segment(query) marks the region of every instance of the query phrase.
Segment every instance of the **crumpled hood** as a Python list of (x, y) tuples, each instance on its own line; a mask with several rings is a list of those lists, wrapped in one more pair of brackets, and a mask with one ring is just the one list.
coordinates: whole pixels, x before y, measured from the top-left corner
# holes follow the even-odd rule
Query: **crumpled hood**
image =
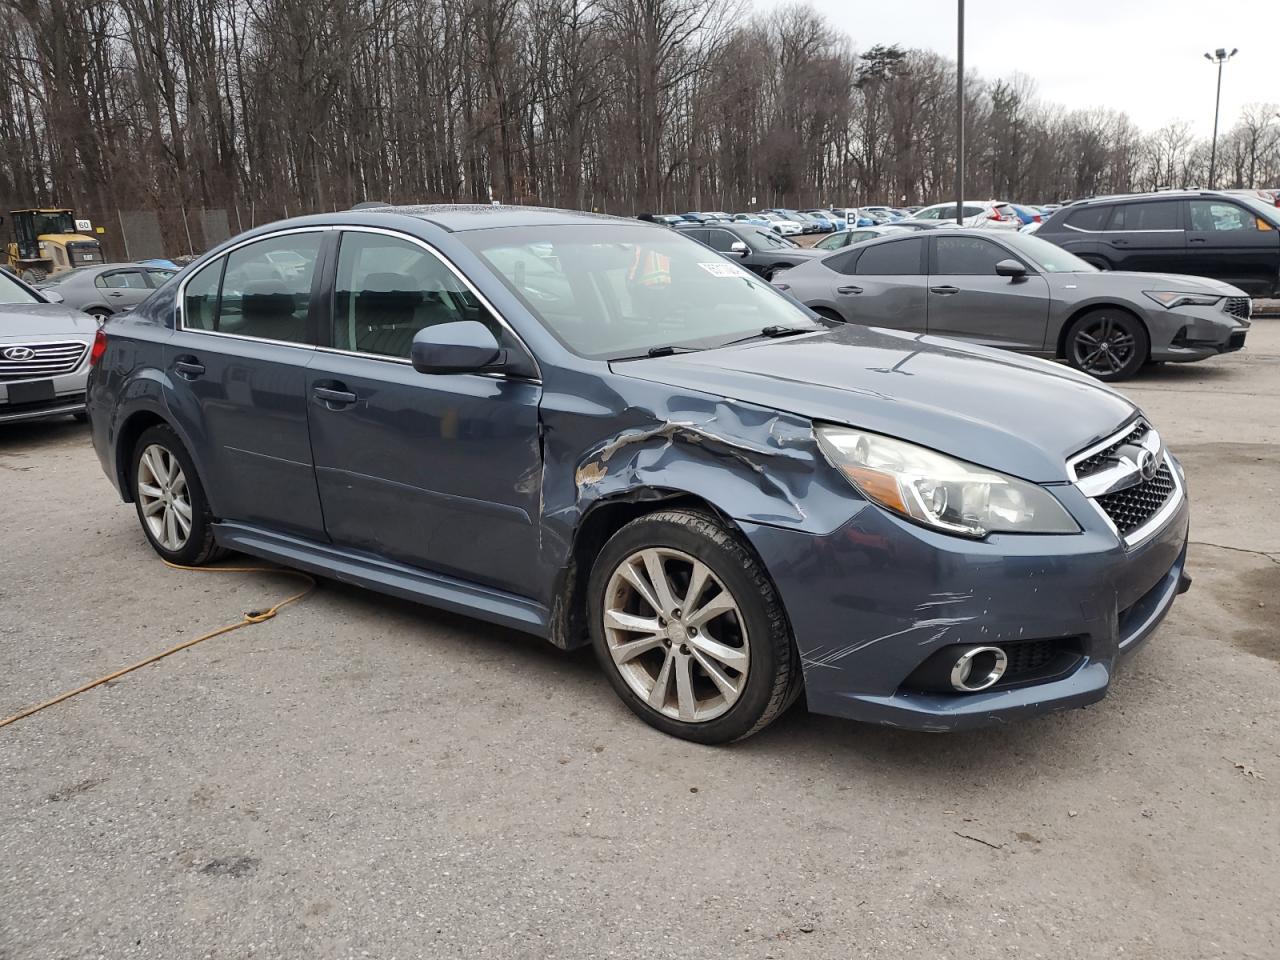
[(846, 424), (904, 439), (1035, 482), (1066, 482), (1066, 457), (1113, 433), (1136, 413), (1137, 408), (1119, 394), (1084, 375), (1054, 363), (941, 338), (855, 325), (844, 325), (819, 334), (754, 342), (738, 346), (613, 364), (616, 374), (718, 395), (819, 420)]
[(61, 304), (42, 303), (38, 304), (10, 304), (0, 305), (0, 342), (70, 336), (81, 338), (85, 336), (92, 337), (96, 332), (98, 324), (95, 318)]

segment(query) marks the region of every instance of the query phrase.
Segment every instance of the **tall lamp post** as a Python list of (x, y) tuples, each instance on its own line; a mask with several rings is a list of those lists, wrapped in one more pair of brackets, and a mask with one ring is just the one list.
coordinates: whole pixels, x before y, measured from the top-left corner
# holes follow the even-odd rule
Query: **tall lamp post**
[(957, 124), (956, 193), (956, 205), (955, 214), (957, 225), (963, 226), (964, 163), (965, 148), (964, 121), (964, 0), (958, 0), (957, 41)]
[(1210, 167), (1208, 181), (1208, 189), (1214, 190), (1216, 165), (1216, 146), (1218, 130), (1222, 71), (1222, 66), (1238, 52), (1238, 48), (1234, 48), (1228, 53), (1225, 48), (1218, 48), (1212, 53), (1205, 53), (1204, 58), (1217, 65), (1217, 87), (1215, 99), (1215, 109)]

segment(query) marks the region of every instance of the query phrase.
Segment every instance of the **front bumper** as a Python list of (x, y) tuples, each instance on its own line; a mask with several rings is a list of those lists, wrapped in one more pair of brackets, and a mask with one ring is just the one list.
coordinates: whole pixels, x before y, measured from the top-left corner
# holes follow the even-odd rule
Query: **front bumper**
[(1151, 337), (1150, 360), (1160, 362), (1191, 362), (1243, 349), (1251, 325), (1249, 320), (1243, 320), (1227, 315), (1218, 306), (1189, 306), (1167, 311), (1162, 308), (1148, 312), (1148, 327)]
[(9, 384), (0, 382), (0, 424), (39, 420), (71, 415), (84, 412), (87, 374), (87, 359), (76, 371), (51, 378), (54, 397), (36, 402), (11, 402)]
[[(832, 534), (821, 536), (746, 522), (741, 527), (770, 570), (788, 613), (803, 665), (808, 707), (814, 712), (916, 730), (947, 731), (977, 727), (1087, 705), (1104, 697), (1118, 664), (1152, 634), (1187, 584), (1185, 566), (1189, 513), (1186, 497), (1160, 530), (1137, 546), (1125, 549), (1077, 489), (1054, 488), (1085, 529), (1075, 536), (995, 535), (979, 542), (938, 534), (869, 506)], [(1065, 641), (1080, 651), (1069, 671), (1045, 682), (968, 694), (923, 692), (911, 689), (907, 680), (935, 651), (958, 644), (1013, 644), (1035, 640)]]

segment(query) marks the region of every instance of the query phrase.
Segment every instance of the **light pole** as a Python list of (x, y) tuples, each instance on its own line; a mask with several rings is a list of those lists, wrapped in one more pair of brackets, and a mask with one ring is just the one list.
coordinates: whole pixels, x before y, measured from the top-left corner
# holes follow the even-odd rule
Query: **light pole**
[(964, 159), (965, 149), (964, 122), (964, 0), (958, 0), (957, 40), (957, 127), (956, 192), (956, 204), (955, 215), (957, 224), (963, 227)]
[(1219, 116), (1222, 70), (1222, 65), (1238, 52), (1238, 48), (1234, 48), (1228, 53), (1225, 48), (1218, 48), (1212, 53), (1204, 53), (1205, 59), (1217, 64), (1217, 89), (1215, 99), (1215, 110), (1213, 132), (1213, 137), (1211, 143), (1211, 157), (1208, 184), (1208, 189), (1214, 189), (1216, 164), (1216, 146)]

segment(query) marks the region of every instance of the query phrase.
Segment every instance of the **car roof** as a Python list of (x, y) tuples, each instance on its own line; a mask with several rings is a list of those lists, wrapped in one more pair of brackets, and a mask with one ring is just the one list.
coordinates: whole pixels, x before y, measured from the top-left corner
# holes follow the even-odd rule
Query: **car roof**
[(608, 215), (543, 207), (475, 204), (424, 204), (420, 205), (383, 206), (361, 209), (362, 214), (388, 214), (415, 217), (431, 223), (449, 232), (460, 232), (482, 229), (573, 224), (593, 224), (610, 223), (634, 225), (641, 221)]
[(1215, 197), (1229, 195), (1223, 191), (1199, 190), (1169, 190), (1146, 193), (1114, 194), (1086, 198), (1074, 201), (1069, 205), (1073, 207), (1104, 203), (1154, 201), (1177, 199), (1185, 199), (1201, 197)]

